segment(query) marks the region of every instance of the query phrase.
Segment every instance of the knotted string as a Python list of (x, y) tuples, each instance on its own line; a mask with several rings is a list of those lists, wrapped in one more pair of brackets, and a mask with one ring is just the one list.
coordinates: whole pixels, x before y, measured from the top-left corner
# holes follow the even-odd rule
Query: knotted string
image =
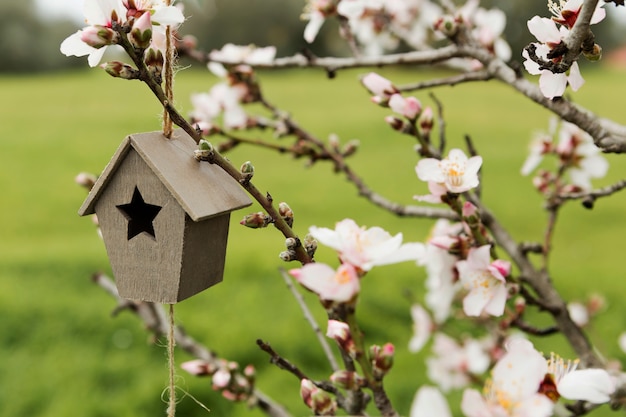
[[(164, 59), (164, 72), (165, 94), (167, 102), (165, 104), (163, 116), (163, 133), (166, 138), (170, 139), (173, 131), (173, 124), (167, 107), (173, 104), (173, 71), (175, 56), (175, 48), (173, 47), (171, 26), (166, 26), (166, 51)], [(165, 0), (166, 6), (171, 6), (171, 0)]]

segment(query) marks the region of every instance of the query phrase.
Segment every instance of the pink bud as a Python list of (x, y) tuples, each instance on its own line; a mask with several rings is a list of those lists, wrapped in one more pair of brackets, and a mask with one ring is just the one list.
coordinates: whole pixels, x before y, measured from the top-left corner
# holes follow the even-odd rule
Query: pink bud
[(393, 344), (388, 343), (381, 347), (377, 345), (370, 346), (370, 357), (372, 362), (374, 375), (377, 379), (381, 379), (392, 367), (395, 354), (395, 348)]
[(83, 42), (92, 47), (98, 49), (111, 44), (115, 43), (114, 40), (116, 36), (115, 32), (111, 29), (104, 26), (98, 25), (85, 27), (81, 32), (80, 38)]
[(75, 177), (75, 181), (77, 184), (82, 186), (90, 190), (91, 190), (97, 179), (95, 175), (87, 173), (81, 172)]
[(477, 211), (477, 207), (467, 200), (463, 205), (462, 212), (463, 217), (468, 217), (476, 215)]
[(509, 261), (507, 261), (498, 259), (491, 263), (491, 266), (498, 270), (498, 271), (503, 277), (507, 277), (510, 273), (511, 269), (511, 265)]
[(130, 35), (130, 39), (134, 46), (143, 49), (147, 48), (150, 44), (152, 37), (152, 32), (151, 13), (143, 13), (139, 18), (135, 20)]
[(190, 374), (198, 376), (202, 376), (210, 374), (209, 369), (208, 363), (206, 361), (198, 359), (199, 360), (195, 360), (187, 361), (181, 364), (181, 368)]
[(420, 128), (425, 135), (429, 134), (432, 129), (433, 125), (433, 112), (431, 107), (426, 107), (420, 115), (418, 122)]
[(415, 120), (417, 116), (421, 110), (421, 104), (417, 98), (413, 97), (404, 98), (399, 94), (393, 94), (389, 100), (389, 107), (394, 111), (402, 115), (410, 120)]
[(354, 355), (356, 352), (356, 347), (352, 338), (348, 324), (335, 320), (328, 320), (328, 326), (326, 336), (335, 339), (341, 349), (350, 355)]
[(379, 97), (381, 100), (386, 101), (394, 94), (399, 92), (392, 82), (385, 78), (373, 72), (370, 72), (361, 79), (362, 84), (374, 95)]
[(222, 389), (228, 386), (230, 382), (231, 378), (231, 372), (225, 369), (218, 369), (214, 374), (212, 380), (213, 389)]

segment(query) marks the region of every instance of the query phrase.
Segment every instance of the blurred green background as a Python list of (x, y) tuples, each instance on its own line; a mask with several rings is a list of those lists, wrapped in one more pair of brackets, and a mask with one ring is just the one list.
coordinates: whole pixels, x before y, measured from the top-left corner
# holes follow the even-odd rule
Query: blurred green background
[[(111, 274), (105, 251), (90, 220), (76, 215), (86, 193), (72, 181), (79, 171), (100, 172), (126, 134), (160, 129), (160, 108), (147, 89), (138, 83), (111, 79), (102, 70), (85, 68), (45, 74), (6, 73), (0, 77), (0, 191), (0, 369), (0, 414), (10, 416), (163, 416), (166, 405), (159, 398), (167, 383), (167, 360), (163, 340), (154, 343), (135, 317), (125, 312), (112, 320), (113, 301), (89, 279), (96, 270)], [(233, 214), (224, 282), (176, 306), (177, 319), (190, 334), (226, 358), (258, 367), (258, 387), (279, 401), (284, 399), (293, 415), (306, 415), (296, 379), (269, 364), (267, 356), (256, 348), (255, 339), (262, 338), (314, 378), (326, 378), (330, 371), (312, 334), (277, 271), (286, 266), (278, 258), (284, 239), (274, 229), (250, 230), (237, 225), (243, 215), (260, 209), (255, 206)], [(374, 190), (401, 204), (413, 204), (412, 195), (427, 192), (413, 171), (417, 160), (411, 139), (394, 133), (382, 120), (390, 111), (373, 106), (357, 79), (368, 70), (342, 71), (335, 80), (327, 80), (322, 70), (263, 72), (260, 77), (267, 99), (292, 114), (295, 120), (322, 139), (335, 132), (342, 141), (358, 138), (362, 146), (350, 162)], [(476, 83), (433, 91), (444, 106), (449, 146), (463, 146), (463, 134), (471, 135), (484, 159), (483, 199), (518, 240), (541, 241), (545, 220), (541, 202), (529, 179), (518, 175), (532, 132), (547, 129), (549, 114), (505, 85)], [(625, 197), (623, 193), (599, 202), (591, 212), (574, 203), (567, 205), (558, 223), (551, 269), (557, 286), (567, 299), (583, 299), (594, 291), (606, 295), (608, 307), (588, 331), (601, 352), (609, 358), (625, 359), (615, 340), (626, 324), (622, 265)], [(228, 155), (235, 164), (251, 159), (256, 168), (255, 184), (279, 201), (287, 201), (295, 213), (295, 231), (303, 236), (310, 225), (330, 227), (348, 216), (364, 226), (380, 225), (393, 234), (403, 232), (406, 241), (424, 241), (433, 221), (396, 217), (368, 204), (344, 178), (334, 175), (324, 162), (308, 169), (302, 161), (256, 148), (240, 147)], [(410, 263), (374, 269), (364, 280), (358, 315), (369, 343), (395, 342), (398, 352), (395, 366), (385, 383), (399, 412), (406, 414), (417, 387), (426, 380), (423, 360), (429, 349), (416, 356), (406, 351), (411, 332), (408, 291), (419, 300), (423, 294), (424, 271)], [(623, 124), (624, 70), (613, 68), (584, 69), (587, 84), (574, 97), (581, 105)], [(179, 384), (210, 408), (214, 415), (261, 416), (260, 412), (226, 402), (210, 389), (209, 381), (180, 373)], [(189, 93), (208, 90), (215, 81), (205, 70), (192, 68), (177, 73), (175, 101), (184, 114), (190, 110)], [(398, 84), (443, 74), (407, 69), (380, 71)], [(594, 185), (607, 185), (626, 176), (623, 160), (611, 154), (609, 175)], [(540, 348), (570, 355), (559, 336), (537, 341)], [(182, 417), (207, 413), (186, 397), (177, 407)], [(333, 251), (321, 247), (318, 258), (334, 264)], [(313, 298), (306, 294), (323, 326), (323, 315)], [(416, 94), (426, 105), (434, 105), (425, 91)], [(178, 363), (192, 358), (178, 351)], [(606, 409), (595, 415), (610, 415)]]

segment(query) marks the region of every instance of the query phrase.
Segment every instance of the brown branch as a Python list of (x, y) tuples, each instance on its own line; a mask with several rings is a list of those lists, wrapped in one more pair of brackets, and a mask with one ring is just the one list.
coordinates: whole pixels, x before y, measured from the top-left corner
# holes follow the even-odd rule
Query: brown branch
[[(255, 68), (279, 69), (284, 68), (321, 68), (331, 72), (344, 69), (404, 65), (430, 65), (447, 61), (452, 58), (460, 57), (462, 53), (456, 46), (447, 46), (438, 49), (386, 55), (375, 57), (365, 56), (344, 58), (334, 57), (324, 57), (306, 56), (302, 54), (298, 54), (288, 57), (276, 58), (272, 63), (254, 64)], [(207, 53), (180, 46), (179, 55), (185, 55), (201, 63), (218, 62), (227, 65), (238, 65), (246, 62), (222, 61), (212, 60)]]
[(593, 205), (593, 201), (594, 203), (597, 198), (607, 197), (622, 190), (626, 188), (626, 180), (621, 180), (616, 183), (602, 188), (590, 191), (574, 193), (566, 193), (560, 194), (556, 197), (561, 200), (576, 200), (581, 199), (587, 201)]
[(487, 71), (482, 70), (476, 71), (468, 72), (448, 77), (441, 78), (402, 85), (397, 87), (399, 91), (404, 92), (416, 91), (435, 87), (446, 86), (454, 86), (463, 83), (481, 81), (487, 81), (492, 79), (495, 77)]
[[(162, 306), (154, 303), (129, 300), (120, 297), (114, 282), (104, 274), (98, 273), (93, 276), (93, 281), (115, 299), (118, 304), (113, 313), (118, 314), (121, 310), (127, 310), (133, 313), (144, 323), (145, 327), (157, 337), (161, 337), (167, 334), (169, 328), (167, 316)], [(176, 326), (174, 333), (176, 345), (194, 357), (219, 367), (221, 359), (213, 352), (188, 335), (180, 326)], [(247, 404), (258, 407), (271, 417), (290, 417), (290, 415), (284, 408), (258, 389), (254, 388), (252, 392), (252, 398)]]

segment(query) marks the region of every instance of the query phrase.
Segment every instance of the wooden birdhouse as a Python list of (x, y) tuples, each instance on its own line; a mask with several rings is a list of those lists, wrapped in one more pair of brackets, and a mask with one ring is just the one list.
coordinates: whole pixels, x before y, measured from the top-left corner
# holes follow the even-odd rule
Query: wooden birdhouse
[(222, 281), (230, 216), (231, 211), (250, 205), (251, 201), (236, 181), (217, 166), (196, 160), (193, 155), (197, 145), (184, 131), (175, 131), (171, 139), (166, 139), (161, 132), (134, 134), (124, 140), (95, 184), (79, 211), (80, 216), (96, 213), (119, 293), (123, 298), (173, 304)]

